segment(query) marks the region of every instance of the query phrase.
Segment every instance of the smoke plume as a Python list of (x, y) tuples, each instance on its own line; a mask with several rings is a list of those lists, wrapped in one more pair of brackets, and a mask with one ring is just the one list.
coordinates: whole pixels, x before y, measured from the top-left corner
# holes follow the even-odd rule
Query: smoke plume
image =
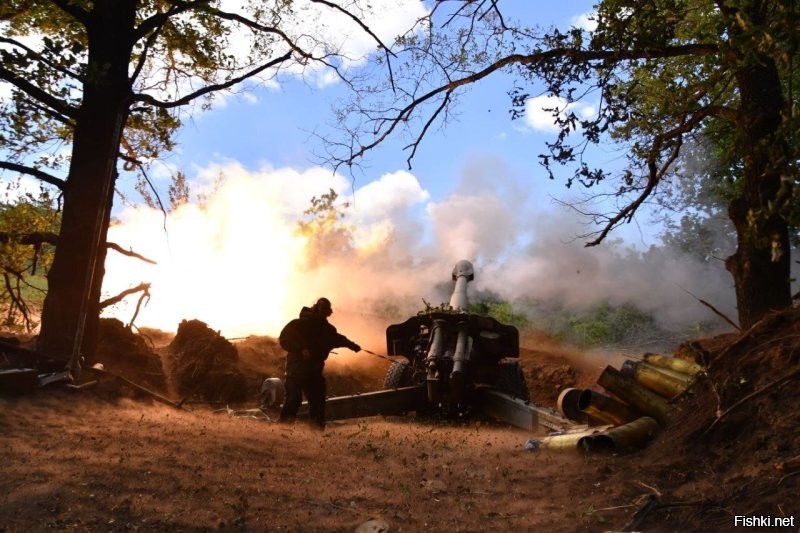
[[(346, 335), (380, 348), (386, 324), (403, 320), (423, 308), (423, 299), (435, 306), (448, 300), (439, 288), (449, 280), (453, 264), (462, 258), (473, 261), (477, 273), (472, 291), (490, 291), (511, 302), (526, 299), (558, 301), (569, 308), (582, 309), (600, 302), (631, 303), (654, 314), (672, 328), (715, 317), (686, 290), (734, 316), (731, 282), (722, 265), (695, 262), (664, 250), (644, 252), (616, 242), (588, 249), (573, 236), (587, 231), (574, 216), (540, 199), (545, 196), (533, 178), (516, 176), (495, 157), (476, 157), (466, 164), (456, 188), (436, 201), (413, 174), (401, 170), (353, 189), (349, 180), (318, 167), (302, 170), (266, 167), (252, 171), (234, 163), (207, 168), (190, 177), (197, 192), (205, 193), (205, 201), (188, 203), (167, 214), (141, 207), (124, 209), (110, 229), (110, 239), (158, 262), (155, 266), (109, 252), (104, 292), (107, 297), (143, 281), (152, 283), (151, 298), (135, 320), (137, 325), (174, 331), (181, 319), (201, 319), (230, 338), (262, 333), (273, 336), (306, 305), (323, 295), (334, 301), (332, 322)], [(352, 244), (308, 266), (309, 238), (296, 230), (312, 196), (319, 196), (331, 189), (338, 192), (343, 224), (352, 231)], [(105, 313), (128, 322), (137, 298), (133, 297)]]

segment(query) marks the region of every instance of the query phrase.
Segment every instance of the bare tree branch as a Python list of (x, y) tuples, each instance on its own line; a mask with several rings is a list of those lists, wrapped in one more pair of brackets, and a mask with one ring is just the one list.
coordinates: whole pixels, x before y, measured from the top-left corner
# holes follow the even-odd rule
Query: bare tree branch
[(99, 307), (100, 310), (120, 302), (126, 297), (137, 292), (143, 292), (149, 294), (150, 283), (143, 282), (136, 286), (122, 291), (118, 294), (100, 302)]
[[(612, 229), (622, 222), (631, 220), (640, 206), (650, 195), (680, 154), (682, 143), (681, 136), (690, 131), (709, 115), (704, 109), (700, 111), (671, 130), (656, 137), (649, 152), (647, 162), (649, 173), (645, 187), (635, 199), (623, 207), (615, 216), (611, 217), (600, 231), (597, 238), (584, 245), (588, 247), (600, 244)], [(660, 155), (662, 146), (670, 139), (674, 144), (666, 161), (659, 165), (657, 161)]]
[(738, 331), (741, 331), (741, 327), (734, 322), (710, 303), (698, 297), (683, 287), (680, 288), (685, 291), (685, 292), (696, 299), (700, 303), (708, 308), (717, 315)]
[(174, 101), (162, 101), (157, 99), (150, 95), (140, 93), (134, 95), (132, 101), (137, 102), (143, 102), (158, 107), (168, 109), (182, 106), (206, 94), (228, 88), (254, 76), (264, 71), (288, 60), (291, 58), (291, 52), (288, 52), (283, 55), (278, 57), (267, 63), (249, 71), (242, 75), (231, 79), (223, 83), (209, 85)]
[(407, 159), (407, 164), (410, 171), (412, 167), (411, 162), (416, 153), (418, 147), (432, 123), (436, 120), (437, 116), (446, 108), (450, 101), (452, 92), (447, 92), (442, 100), (442, 101), (435, 111), (430, 117), (423, 127), (420, 133), (413, 142), (403, 148), (405, 149), (412, 148), (412, 149)]
[(163, 27), (163, 24), (155, 27), (152, 32), (150, 32), (145, 41), (145, 43), (140, 55), (139, 60), (130, 77), (131, 84), (136, 80), (137, 80), (146, 63), (149, 51), (155, 42)]
[(63, 115), (73, 119), (77, 118), (78, 110), (68, 103), (55, 97), (12, 71), (0, 65), (0, 80), (4, 80), (11, 84), (32, 98), (50, 107)]
[[(45, 243), (55, 246), (58, 245), (59, 236), (54, 233), (48, 232), (34, 232), (15, 235), (5, 232), (0, 232), (0, 243), (6, 244), (11, 242), (22, 245), (40, 246)], [(118, 244), (113, 242), (107, 242), (106, 247), (126, 256), (139, 259), (150, 264), (157, 264), (157, 262), (133, 251), (129, 249), (127, 250), (123, 248)]]
[[(387, 127), (377, 127), (372, 142), (361, 145), (354, 151), (340, 159), (334, 159), (333, 163), (336, 169), (343, 164), (350, 166), (358, 159), (383, 142), (393, 133), (398, 126), (408, 121), (415, 110), (427, 102), (442, 94), (449, 96), (457, 89), (477, 82), (507, 67), (514, 65), (522, 66), (539, 64), (544, 65), (555, 60), (560, 60), (576, 63), (586, 63), (595, 61), (610, 62), (620, 62), (641, 59), (668, 58), (689, 55), (706, 55), (719, 53), (718, 47), (711, 44), (689, 44), (669, 47), (619, 51), (605, 50), (580, 50), (569, 48), (556, 48), (528, 54), (511, 54), (501, 58), (476, 72), (447, 82), (413, 99), (390, 117), (381, 120)], [(421, 138), (417, 135), (417, 142), (409, 144), (406, 148), (414, 148)], [(437, 114), (442, 110), (437, 106)]]
[(142, 261), (152, 264), (159, 264), (153, 260), (143, 256), (135, 252), (130, 249), (126, 250), (119, 245), (113, 242), (106, 242), (106, 246), (108, 249), (112, 249), (123, 255), (139, 259)]
[(334, 10), (342, 13), (353, 21), (378, 44), (378, 47), (383, 50), (387, 61), (387, 65), (389, 72), (389, 78), (393, 91), (395, 90), (395, 86), (391, 63), (391, 57), (396, 57), (396, 54), (382, 42), (380, 38), (359, 18), (342, 7), (327, 0), (309, 0), (313, 3), (317, 3), (322, 4)]
[(5, 169), (32, 176), (44, 182), (54, 186), (63, 191), (67, 189), (67, 182), (38, 169), (6, 161), (0, 161), (0, 167)]
[[(7, 321), (10, 325), (16, 323), (14, 316), (16, 308), (22, 316), (26, 329), (30, 331), (34, 325), (30, 316), (30, 311), (21, 294), (21, 288), (19, 284), (20, 280), (23, 279), (23, 274), (4, 266), (3, 276), (6, 292), (9, 296), (11, 300), (11, 304), (9, 307)], [(13, 275), (17, 283), (13, 284), (9, 274)]]

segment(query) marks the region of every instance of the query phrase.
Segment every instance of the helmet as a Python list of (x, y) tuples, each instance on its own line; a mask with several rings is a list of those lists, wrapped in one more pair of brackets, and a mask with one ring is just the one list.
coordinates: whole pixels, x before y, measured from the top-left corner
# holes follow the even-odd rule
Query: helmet
[(326, 317), (331, 315), (333, 313), (331, 301), (325, 297), (321, 297), (314, 303), (313, 308), (314, 311), (319, 314)]

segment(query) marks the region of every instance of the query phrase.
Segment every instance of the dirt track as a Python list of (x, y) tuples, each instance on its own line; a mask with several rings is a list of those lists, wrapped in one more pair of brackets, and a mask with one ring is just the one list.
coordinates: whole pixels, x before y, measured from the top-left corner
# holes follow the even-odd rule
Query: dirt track
[[(533, 454), (523, 449), (528, 433), (512, 428), (485, 425), (449, 426), (420, 424), (409, 418), (372, 418), (331, 424), (323, 434), (300, 425), (290, 427), (208, 411), (183, 412), (164, 406), (123, 399), (116, 401), (94, 392), (71, 393), (61, 390), (13, 400), (0, 400), (0, 444), (5, 464), (0, 490), (0, 529), (19, 531), (52, 529), (83, 530), (181, 530), (220, 529), (351, 531), (370, 519), (383, 521), (394, 531), (433, 531), (526, 530), (575, 531), (591, 526), (606, 498), (602, 497), (597, 461), (570, 454)], [(575, 494), (575, 485), (587, 489)]]
[[(373, 418), (331, 423), (323, 434), (300, 425), (289, 427), (192, 406), (192, 412), (167, 407), (108, 382), (77, 392), (58, 387), (15, 398), (0, 397), (0, 451), (3, 457), (3, 474), (0, 478), (0, 531), (38, 531), (48, 529), (75, 531), (198, 531), (202, 530), (351, 531), (373, 519), (393, 531), (617, 531), (630, 522), (637, 511), (655, 503), (638, 529), (651, 532), (732, 530), (734, 515), (791, 518), (800, 527), (800, 455), (800, 389), (796, 386), (800, 353), (800, 309), (770, 317), (742, 336), (731, 335), (698, 343), (708, 366), (708, 375), (677, 403), (666, 430), (646, 449), (629, 455), (580, 455), (576, 452), (527, 452), (522, 445), (531, 435), (519, 429), (489, 424), (446, 425), (416, 422), (412, 417)], [(539, 347), (523, 350), (521, 360), (535, 402), (547, 406), (563, 386), (589, 386), (602, 364), (577, 365), (570, 353)], [(274, 341), (261, 338), (239, 347), (240, 363), (252, 376), (276, 371)], [(362, 373), (342, 357), (329, 364), (333, 388), (374, 387), (376, 366)], [(773, 528), (751, 528), (747, 531), (777, 531)]]

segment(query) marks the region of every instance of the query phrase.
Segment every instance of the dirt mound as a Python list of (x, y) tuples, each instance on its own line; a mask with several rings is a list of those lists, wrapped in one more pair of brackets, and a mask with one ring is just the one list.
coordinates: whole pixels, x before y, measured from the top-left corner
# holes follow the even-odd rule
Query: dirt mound
[(162, 394), (167, 392), (167, 384), (160, 357), (151, 348), (143, 337), (126, 328), (120, 320), (112, 318), (102, 318), (99, 324), (97, 349), (94, 358), (86, 361), (86, 366), (91, 366), (96, 363), (101, 363), (107, 371), (131, 380), (155, 392)]
[[(681, 346), (676, 355), (707, 363), (707, 374), (679, 400), (666, 429), (649, 448), (631, 459), (627, 469), (611, 480), (622, 485), (633, 479), (651, 479), (657, 482), (652, 486), (654, 502), (652, 510), (640, 526), (649, 531), (693, 530), (699, 523), (709, 530), (727, 530), (734, 525), (733, 516), (795, 517), (795, 528), (800, 517), (800, 505), (796, 496), (800, 491), (800, 390), (797, 385), (800, 374), (800, 310), (793, 309), (768, 316), (742, 335), (726, 335)], [(669, 528), (660, 524), (668, 520)]]
[(529, 394), (531, 402), (537, 405), (549, 407), (555, 406), (559, 395), (564, 389), (578, 386), (580, 379), (578, 371), (564, 361), (555, 361), (552, 355), (536, 350), (522, 350), (521, 359), (525, 379), (529, 389)]
[(560, 393), (567, 388), (596, 388), (595, 382), (599, 370), (603, 365), (601, 360), (593, 361), (592, 356), (556, 342), (544, 332), (531, 332), (522, 335), (519, 360), (528, 386), (531, 403), (541, 406), (555, 407)]
[(198, 320), (184, 320), (180, 323), (175, 337), (169, 345), (166, 368), (174, 391), (182, 398), (194, 398), (209, 401), (232, 402), (240, 402), (248, 398), (249, 393), (245, 379), (238, 367), (238, 355), (235, 347), (226, 339), (203, 322)]

